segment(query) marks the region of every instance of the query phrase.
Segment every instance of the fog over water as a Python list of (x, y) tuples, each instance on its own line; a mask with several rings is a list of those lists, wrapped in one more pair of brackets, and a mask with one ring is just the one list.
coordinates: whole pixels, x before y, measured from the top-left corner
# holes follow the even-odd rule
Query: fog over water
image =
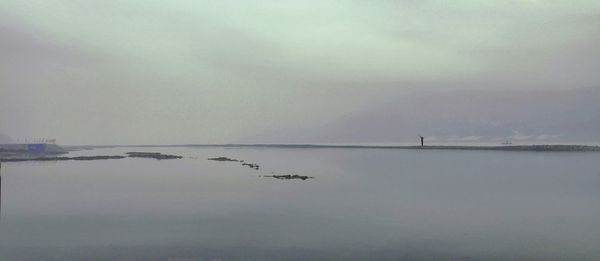
[[(0, 260), (217, 260), (600, 260), (600, 66), (600, 0), (492, 0), (486, 1), (392, 0), (277, 0), (127, 0), (1, 0), (0, 5), (0, 151), (1, 171)], [(173, 155), (139, 153), (128, 156), (172, 158), (167, 160), (125, 157), (131, 151), (164, 153)], [(403, 149), (344, 146), (349, 145), (404, 145)], [(231, 157), (245, 162), (219, 161), (208, 161), (209, 157)], [(542, 145), (498, 148), (505, 145)]]
[(169, 144), (259, 142), (407, 142), (419, 135), (457, 141), (478, 138), (485, 140), (523, 139), (532, 142), (598, 142), (600, 120), (598, 102), (600, 55), (600, 2), (591, 0), (555, 1), (338, 1), (331, 0), (285, 1), (140, 1), (63, 1), (4, 0), (0, 4), (0, 133), (16, 139), (55, 138), (62, 144)]
[[(126, 259), (210, 258), (263, 260), (296, 259), (461, 259), (595, 260), (599, 258), (600, 228), (599, 153), (527, 152), (419, 150), (345, 149), (216, 148), (115, 148), (76, 152), (71, 155), (113, 155), (131, 151), (158, 151), (186, 156), (180, 160), (126, 159), (102, 161), (3, 163), (2, 168), (2, 211), (0, 219), (0, 259), (38, 259), (44, 256), (46, 260), (81, 259), (86, 260), (120, 258)], [(218, 162), (205, 160), (217, 156), (226, 156), (260, 164), (258, 171), (233, 162)], [(274, 173), (315, 176), (307, 180), (280, 180), (263, 176)]]

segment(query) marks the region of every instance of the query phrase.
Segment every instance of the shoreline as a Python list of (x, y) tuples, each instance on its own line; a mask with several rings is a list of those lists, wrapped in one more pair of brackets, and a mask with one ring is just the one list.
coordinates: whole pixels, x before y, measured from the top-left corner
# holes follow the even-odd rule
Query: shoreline
[(85, 156), (66, 157), (66, 156), (61, 157), (57, 156), (49, 156), (45, 155), (39, 156), (33, 156), (26, 154), (19, 157), (0, 157), (0, 162), (13, 162), (36, 161), (63, 161), (74, 160), (79, 161), (102, 160), (114, 159), (135, 158), (147, 158), (159, 160), (172, 159), (180, 159), (184, 157), (177, 155), (164, 154), (156, 152), (128, 152), (124, 154), (128, 156), (118, 155), (107, 155)]
[(461, 145), (428, 145), (422, 146), (416, 145), (412, 146), (404, 145), (340, 145), (318, 144), (181, 144), (179, 145), (101, 145), (65, 146), (72, 149), (83, 148), (93, 149), (98, 148), (133, 147), (160, 148), (163, 147), (187, 147), (242, 148), (280, 148), (303, 149), (322, 149), (332, 148), (351, 149), (409, 149), (420, 150), (424, 149), (429, 150), (477, 150), (500, 151), (512, 151), (559, 152), (593, 152), (600, 151), (600, 146), (588, 145), (557, 144), (555, 145), (513, 145), (491, 146)]
[[(75, 150), (79, 148), (93, 149), (100, 148), (135, 147), (155, 148), (178, 147), (233, 148), (272, 148), (295, 149), (391, 149), (414, 150), (468, 150), (491, 151), (510, 151), (533, 152), (600, 152), (600, 146), (580, 145), (518, 145), (496, 146), (469, 146), (447, 145), (406, 146), (383, 146), (361, 145), (329, 145), (307, 144), (194, 144), (188, 145), (125, 145), (103, 146), (69, 146), (70, 149)], [(158, 153), (137, 152), (127, 153), (128, 156), (109, 155), (94, 156), (62, 157), (43, 155), (36, 157), (28, 154), (18, 155), (12, 154), (3, 156), (0, 152), (0, 162), (40, 161), (80, 160), (116, 159), (130, 157), (140, 157), (162, 159), (181, 158), (181, 156), (173, 155), (165, 155)]]

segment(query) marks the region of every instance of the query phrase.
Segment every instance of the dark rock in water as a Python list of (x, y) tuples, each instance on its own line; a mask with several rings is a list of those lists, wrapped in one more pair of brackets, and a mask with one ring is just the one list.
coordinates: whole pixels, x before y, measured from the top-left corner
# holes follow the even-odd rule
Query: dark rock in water
[(243, 163), (240, 165), (244, 166), (247, 166), (256, 170), (259, 170), (259, 165), (254, 163), (247, 163), (243, 160), (234, 159), (226, 157), (217, 157), (213, 158), (208, 158), (208, 160), (218, 161), (225, 162), (239, 162)]
[(122, 159), (126, 157), (124, 156), (79, 156), (77, 157), (72, 157), (69, 159), (74, 160), (99, 160), (116, 159)]
[(291, 175), (287, 174), (289, 175), (280, 175), (262, 176), (265, 177), (270, 177), (283, 180), (298, 179), (305, 180), (310, 179), (314, 179), (314, 177), (298, 175), (294, 174), (295, 175)]
[[(104, 155), (98, 156), (88, 156), (66, 157), (38, 157), (16, 158), (0, 158), (0, 161), (5, 162), (11, 162), (34, 161), (54, 161), (77, 160), (81, 160), (79, 161), (88, 160), (100, 160), (117, 159), (121, 159), (126, 158), (126, 156), (116, 155), (112, 156)], [(154, 158), (157, 159), (177, 159), (182, 158), (181, 156), (161, 154), (161, 153), (135, 152), (128, 152), (128, 157)]]
[(232, 159), (227, 157), (217, 157), (215, 158), (208, 158), (208, 160), (219, 161), (227, 161), (234, 162), (238, 162), (240, 161), (236, 159)]
[(128, 157), (137, 158), (151, 158), (159, 160), (168, 159), (179, 159), (183, 158), (182, 156), (165, 154), (154, 152), (127, 152)]
[(259, 165), (258, 164), (248, 163), (243, 163), (242, 166), (247, 166), (254, 169), (258, 170), (259, 169)]
[(116, 159), (120, 159), (127, 158), (124, 156), (109, 156), (104, 155), (100, 156), (89, 156), (67, 157), (42, 157), (34, 158), (36, 157), (26, 158), (8, 158), (0, 159), (1, 162), (12, 162), (33, 161), (55, 161), (76, 160), (99, 160)]

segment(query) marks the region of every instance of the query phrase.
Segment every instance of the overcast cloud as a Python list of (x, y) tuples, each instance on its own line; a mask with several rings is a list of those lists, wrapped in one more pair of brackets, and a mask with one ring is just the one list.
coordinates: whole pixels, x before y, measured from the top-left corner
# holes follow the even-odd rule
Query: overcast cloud
[(61, 144), (129, 144), (224, 143), (241, 141), (277, 130), (310, 129), (336, 122), (399, 100), (416, 91), (476, 90), (481, 91), (545, 91), (600, 87), (600, 1), (341, 1), (319, 0), (291, 1), (152, 1), (144, 0), (116, 1), (43, 1), (3, 0), (0, 4), (0, 132), (15, 138), (57, 138)]

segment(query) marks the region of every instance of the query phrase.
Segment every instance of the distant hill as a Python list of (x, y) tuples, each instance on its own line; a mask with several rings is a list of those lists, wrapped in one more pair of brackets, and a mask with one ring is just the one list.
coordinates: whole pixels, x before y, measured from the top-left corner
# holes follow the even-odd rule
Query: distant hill
[(276, 131), (246, 140), (253, 142), (315, 142), (338, 143), (377, 142), (402, 142), (415, 140), (418, 135), (425, 135), (429, 141), (478, 142), (501, 142), (507, 140), (514, 142), (540, 143), (567, 142), (600, 142), (600, 88), (583, 88), (585, 89), (545, 91), (457, 91), (447, 92), (441, 91), (417, 92), (400, 97), (392, 103), (377, 106), (373, 109), (333, 122), (325, 128), (310, 130)]

